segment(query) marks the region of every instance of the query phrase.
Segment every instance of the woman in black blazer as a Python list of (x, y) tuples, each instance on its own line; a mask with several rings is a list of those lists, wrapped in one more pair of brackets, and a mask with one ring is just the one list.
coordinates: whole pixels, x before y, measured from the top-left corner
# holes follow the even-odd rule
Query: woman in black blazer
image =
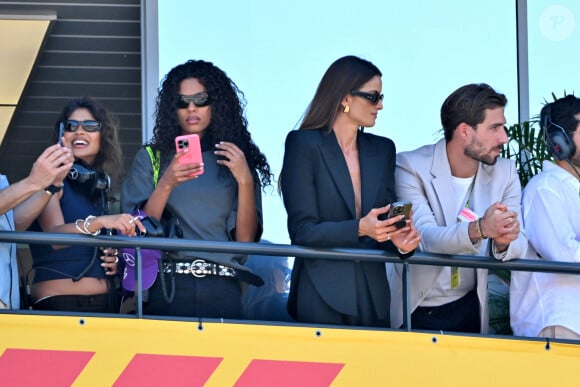
[[(395, 224), (403, 215), (384, 220), (392, 202), (396, 200), (394, 188), (394, 177), (396, 150), (391, 139), (365, 133), (362, 128), (374, 126), (378, 111), (382, 109), (382, 75), (378, 68), (370, 62), (354, 56), (346, 56), (335, 61), (326, 72), (298, 130), (291, 131), (286, 138), (283, 166), (280, 178), (280, 186), (288, 218), (288, 230), (293, 244), (322, 248), (348, 248), (381, 249), (391, 251), (404, 258), (410, 256), (419, 243), (421, 237), (409, 218), (403, 228), (397, 229)], [(309, 323), (389, 327), (390, 294), (383, 262), (344, 261), (296, 258), (292, 274), (288, 311), (296, 320)]]

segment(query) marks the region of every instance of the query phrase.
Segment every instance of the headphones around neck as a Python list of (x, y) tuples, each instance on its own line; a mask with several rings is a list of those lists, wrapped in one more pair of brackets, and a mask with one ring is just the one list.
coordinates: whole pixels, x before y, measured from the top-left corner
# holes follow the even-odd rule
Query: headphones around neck
[(79, 187), (92, 196), (92, 195), (101, 191), (107, 191), (110, 186), (110, 179), (106, 174), (95, 171), (91, 167), (80, 161), (76, 161), (68, 172), (67, 178), (70, 182)]
[(571, 158), (576, 152), (576, 146), (565, 129), (561, 126), (554, 123), (551, 118), (551, 107), (548, 107), (546, 111), (545, 117), (542, 123), (545, 143), (549, 152), (558, 160), (563, 160)]

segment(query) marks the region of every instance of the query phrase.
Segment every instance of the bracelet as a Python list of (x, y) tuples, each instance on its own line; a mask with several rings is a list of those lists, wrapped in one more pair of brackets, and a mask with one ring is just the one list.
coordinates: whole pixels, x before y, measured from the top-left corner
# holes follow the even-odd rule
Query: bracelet
[(398, 248), (397, 247), (398, 252), (403, 255), (409, 254), (411, 251), (405, 251)]
[(52, 196), (56, 193), (62, 190), (63, 186), (56, 186), (53, 184), (51, 184), (44, 189), (44, 191), (48, 196)]
[(483, 234), (481, 228), (481, 219), (483, 218), (478, 218), (476, 222), (476, 230), (478, 239), (481, 240), (486, 239), (486, 238)]
[[(81, 233), (84, 234), (86, 234), (85, 230), (84, 230), (81, 228), (83, 224), (84, 220), (82, 219), (77, 219), (74, 224), (76, 229)], [(81, 225), (79, 227), (79, 221)]]
[[(101, 230), (99, 228), (98, 230), (94, 232), (90, 232), (89, 230), (90, 222), (95, 219), (96, 219), (96, 217), (92, 215), (88, 215), (83, 222), (83, 229), (85, 234), (95, 236), (99, 235), (101, 232)], [(76, 223), (75, 221), (75, 225), (76, 227)]]

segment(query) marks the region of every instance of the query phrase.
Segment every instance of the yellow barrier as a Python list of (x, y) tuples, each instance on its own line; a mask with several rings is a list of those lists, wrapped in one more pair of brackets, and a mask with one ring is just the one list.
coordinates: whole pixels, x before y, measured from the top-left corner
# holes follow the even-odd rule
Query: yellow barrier
[(387, 330), (341, 329), (244, 324), (192, 322), (122, 318), (51, 316), (0, 314), (0, 384), (4, 386), (106, 386), (329, 386), (470, 386), (475, 385), (578, 386), (577, 367), (580, 361), (580, 344), (552, 343), (512, 339), (433, 334)]

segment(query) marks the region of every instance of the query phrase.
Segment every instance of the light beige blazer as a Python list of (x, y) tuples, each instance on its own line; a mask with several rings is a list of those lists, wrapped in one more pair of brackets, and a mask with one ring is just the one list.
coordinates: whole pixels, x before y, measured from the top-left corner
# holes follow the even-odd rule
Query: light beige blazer
[[(502, 254), (492, 254), (488, 239), (473, 245), (468, 234), (468, 222), (458, 223), (454, 197), (452, 177), (446, 151), (446, 143), (443, 139), (435, 144), (427, 145), (415, 150), (398, 154), (395, 181), (396, 192), (398, 200), (408, 200), (413, 203), (414, 221), (423, 238), (418, 250), (425, 252), (456, 255), (476, 255), (480, 256), (493, 255), (497, 259), (505, 260), (524, 257), (527, 247), (527, 242), (523, 229), (518, 239), (511, 243), (507, 251)], [(480, 163), (475, 182), (471, 201), (473, 210), (481, 217), (490, 205), (496, 202), (501, 202), (507, 205), (509, 209), (518, 213), (518, 218), (522, 223), (520, 207), (521, 188), (514, 161), (499, 158), (496, 164), (492, 166)], [(443, 267), (410, 265), (411, 304), (412, 312), (418, 306), (435, 283)], [(403, 319), (402, 305), (401, 264), (387, 265), (391, 290), (391, 322), (393, 327), (401, 326)], [(480, 303), (481, 329), (482, 333), (487, 333), (489, 323), (488, 308), (487, 269), (477, 269), (477, 292)]]

